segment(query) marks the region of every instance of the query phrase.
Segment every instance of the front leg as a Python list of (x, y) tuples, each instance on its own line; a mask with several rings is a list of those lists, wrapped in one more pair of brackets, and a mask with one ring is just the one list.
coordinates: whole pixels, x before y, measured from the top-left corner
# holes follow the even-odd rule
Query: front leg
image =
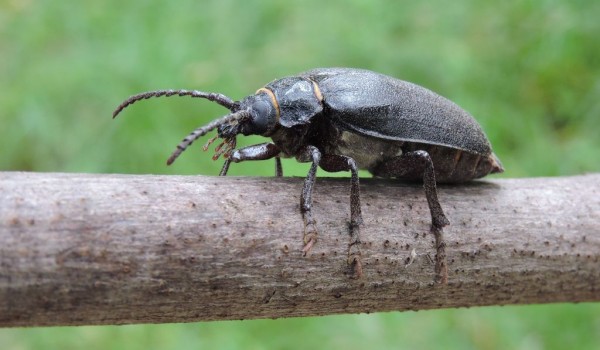
[(219, 176), (225, 176), (227, 173), (231, 162), (237, 163), (248, 160), (265, 160), (273, 158), (278, 157), (281, 152), (279, 148), (275, 144), (271, 143), (265, 143), (249, 146), (233, 151), (231, 155), (226, 159)]
[(302, 148), (295, 157), (300, 162), (313, 162), (305, 180), (300, 200), (300, 206), (304, 224), (304, 243), (305, 245), (302, 251), (306, 255), (317, 241), (317, 235), (316, 222), (313, 217), (312, 212), (312, 193), (316, 177), (316, 172), (320, 162), (321, 154), (317, 148), (309, 145)]

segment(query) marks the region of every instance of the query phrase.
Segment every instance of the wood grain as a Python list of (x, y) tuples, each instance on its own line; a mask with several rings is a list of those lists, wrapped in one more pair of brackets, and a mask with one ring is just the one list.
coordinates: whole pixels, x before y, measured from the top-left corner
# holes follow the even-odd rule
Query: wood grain
[(251, 178), (187, 176), (149, 176), (2, 172), (0, 178), (0, 327), (26, 326), (184, 322), (212, 320), (266, 318), (491, 305), (600, 301), (600, 175), (479, 181), (459, 186), (439, 186), (440, 201), (451, 223), (445, 230), (449, 280), (447, 286), (434, 283), (434, 236), (429, 233), (430, 216), (421, 186), (377, 179), (363, 179), (361, 185), (364, 222), (362, 229), (363, 278), (351, 280), (346, 260), (349, 213), (349, 179), (318, 179), (314, 196), (314, 212), (320, 231), (319, 240), (308, 256), (302, 257), (302, 219), (298, 207), (303, 178)]

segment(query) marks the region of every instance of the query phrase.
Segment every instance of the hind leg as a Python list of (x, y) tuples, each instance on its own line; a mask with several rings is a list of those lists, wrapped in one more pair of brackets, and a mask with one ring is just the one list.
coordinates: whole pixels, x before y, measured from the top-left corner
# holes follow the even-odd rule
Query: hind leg
[(435, 235), (437, 252), (436, 257), (436, 281), (443, 283), (447, 283), (448, 276), (445, 249), (445, 243), (443, 237), (443, 227), (449, 224), (449, 222), (443, 211), (438, 199), (433, 163), (428, 153), (422, 150), (406, 153), (392, 159), (378, 166), (373, 172), (376, 176), (391, 177), (407, 177), (422, 176), (425, 193), (430, 211), (432, 220), (431, 232)]

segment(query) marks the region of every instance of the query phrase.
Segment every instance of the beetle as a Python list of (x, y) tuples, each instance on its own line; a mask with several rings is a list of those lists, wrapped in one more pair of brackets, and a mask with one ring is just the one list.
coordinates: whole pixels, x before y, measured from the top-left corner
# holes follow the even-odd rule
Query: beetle
[[(230, 113), (196, 129), (183, 139), (166, 163), (171, 165), (179, 155), (196, 140), (217, 128), (217, 136), (209, 140), (204, 149), (217, 138), (223, 139), (213, 157), (214, 161), (224, 154), (225, 162), (219, 175), (225, 176), (231, 163), (253, 160), (276, 159), (276, 176), (282, 176), (280, 157), (295, 157), (297, 161), (311, 163), (300, 197), (300, 209), (304, 224), (304, 256), (317, 241), (318, 232), (312, 209), (312, 195), (318, 166), (329, 172), (349, 171), (351, 175), (350, 213), (348, 263), (357, 278), (362, 274), (360, 246), (360, 226), (363, 221), (361, 211), (358, 169), (367, 169), (374, 177), (393, 178), (412, 181), (422, 181), (432, 220), (432, 232), (441, 236), (442, 228), (449, 224), (438, 199), (436, 183), (461, 183), (504, 170), (480, 126), (471, 115), (451, 101), (423, 87), (369, 70), (349, 68), (320, 68), (275, 80), (240, 101), (235, 101), (223, 94), (184, 90), (157, 90), (132, 96), (119, 105), (113, 114), (113, 119), (125, 108), (137, 101), (154, 97), (179, 95), (207, 99), (228, 108)], [(241, 135), (260, 135), (271, 138), (271, 142), (236, 149), (236, 136)], [(448, 272), (445, 276), (436, 276), (446, 282)]]

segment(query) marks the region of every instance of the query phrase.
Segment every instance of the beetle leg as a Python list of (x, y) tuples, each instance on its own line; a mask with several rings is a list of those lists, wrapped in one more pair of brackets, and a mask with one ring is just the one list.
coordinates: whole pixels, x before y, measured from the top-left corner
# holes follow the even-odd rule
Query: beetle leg
[(359, 181), (358, 170), (355, 160), (349, 157), (340, 155), (323, 155), (320, 164), (321, 168), (330, 172), (351, 171), (351, 182), (350, 205), (351, 214), (350, 219), (350, 241), (348, 251), (348, 263), (352, 269), (354, 278), (360, 278), (362, 274), (362, 269), (360, 245), (360, 226), (363, 222), (361, 210)]
[(281, 159), (280, 157), (275, 157), (275, 175), (278, 177), (282, 177), (283, 175), (283, 173)]
[(231, 164), (231, 160), (230, 158), (226, 158), (221, 170), (219, 176), (226, 176), (230, 165)]
[(436, 280), (442, 283), (447, 283), (447, 267), (445, 249), (445, 243), (443, 237), (443, 227), (450, 223), (443, 211), (438, 199), (436, 185), (433, 163), (428, 153), (422, 150), (417, 151), (405, 153), (382, 164), (375, 169), (374, 173), (382, 176), (391, 177), (403, 175), (409, 171), (422, 172), (425, 192), (432, 219), (432, 226), (431, 230), (435, 237), (437, 253), (436, 258)]
[(320, 162), (321, 157), (321, 153), (316, 147), (308, 145), (302, 148), (296, 156), (296, 159), (300, 162), (313, 162), (305, 180), (300, 199), (300, 206), (304, 224), (304, 236), (303, 240), (305, 245), (302, 251), (306, 255), (317, 241), (317, 235), (316, 222), (312, 215), (312, 193), (316, 177), (316, 172)]
[(273, 158), (278, 156), (281, 152), (275, 144), (271, 143), (265, 143), (261, 144), (257, 144), (234, 150), (228, 158), (226, 159), (219, 176), (226, 176), (231, 162), (237, 163), (248, 160), (265, 160)]
[(438, 199), (437, 194), (436, 183), (433, 163), (428, 153), (422, 150), (417, 151), (405, 153), (383, 163), (376, 168), (374, 172), (377, 176), (392, 177), (401, 176), (409, 172), (423, 174), (423, 183), (426, 196), (432, 219), (432, 226), (438, 228), (442, 228), (450, 223), (444, 213)]

